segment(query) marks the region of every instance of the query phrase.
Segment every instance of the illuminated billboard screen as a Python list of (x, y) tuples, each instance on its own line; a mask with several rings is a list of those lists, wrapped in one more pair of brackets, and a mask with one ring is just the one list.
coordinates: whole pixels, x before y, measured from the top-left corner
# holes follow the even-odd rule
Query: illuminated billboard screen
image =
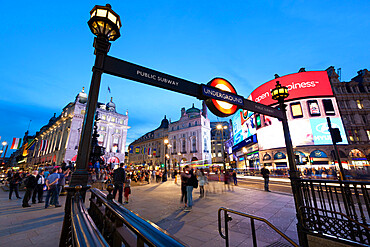
[(250, 100), (261, 103), (267, 105), (276, 104), (276, 101), (272, 99), (271, 94), (271, 89), (275, 88), (276, 81), (279, 81), (281, 85), (288, 87), (289, 95), (285, 100), (288, 101), (305, 97), (310, 96), (333, 96), (333, 94), (329, 80), (326, 71), (312, 71), (308, 72), (304, 72), (292, 74), (284, 76), (278, 78), (265, 83), (254, 90), (249, 97)]
[(245, 110), (244, 110), (239, 109), (234, 115), (232, 119), (232, 121), (234, 144), (235, 145), (255, 134), (256, 134), (256, 130), (254, 116), (253, 112), (249, 112)]
[[(330, 117), (333, 128), (339, 128), (343, 141), (337, 144), (348, 144), (336, 100), (333, 94), (329, 80), (326, 71), (315, 71), (313, 72), (302, 72), (281, 77), (268, 82), (262, 85), (252, 92), (248, 99), (267, 105), (277, 105), (276, 101), (272, 100), (270, 90), (274, 88), (277, 80), (283, 85), (288, 87), (289, 91), (289, 96), (286, 100), (287, 117), (293, 146), (320, 145), (328, 145), (332, 144), (330, 134), (328, 129), (326, 117)], [(277, 119), (272, 117), (255, 114), (255, 124), (259, 148), (261, 150), (285, 147), (285, 144), (281, 122)]]

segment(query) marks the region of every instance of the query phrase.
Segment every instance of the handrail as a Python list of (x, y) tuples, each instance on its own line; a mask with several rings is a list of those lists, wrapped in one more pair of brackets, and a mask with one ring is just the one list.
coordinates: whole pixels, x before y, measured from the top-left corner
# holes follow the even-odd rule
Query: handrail
[[(256, 216), (244, 213), (230, 209), (222, 207), (218, 209), (218, 228), (220, 236), (224, 239), (226, 239), (226, 247), (230, 246), (229, 245), (228, 232), (228, 221), (230, 221), (233, 219), (226, 213), (228, 212), (245, 217), (250, 218), (251, 220), (252, 235), (253, 241), (253, 246), (257, 246), (256, 234), (255, 231), (254, 220), (256, 220), (261, 221), (265, 223), (281, 236), (285, 239), (291, 244), (296, 247), (300, 246), (297, 244), (291, 239), (282, 232), (266, 219)], [(221, 219), (221, 212), (224, 211), (225, 225), (225, 234), (224, 236), (222, 232)]]
[(305, 182), (326, 183), (339, 183), (353, 185), (351, 184), (366, 185), (370, 185), (370, 183), (369, 181), (365, 181), (349, 180), (332, 180), (316, 179), (312, 179), (298, 178), (294, 180), (297, 180)]
[(78, 192), (72, 197), (71, 204), (72, 202), (71, 213), (72, 239), (72, 246), (85, 247), (89, 246), (94, 247), (109, 247), (108, 243), (107, 243), (102, 235), (97, 228), (95, 224), (89, 215), (85, 207), (82, 198)]
[(102, 192), (95, 188), (91, 188), (91, 193), (99, 199), (102, 204), (117, 218), (122, 221), (124, 225), (140, 238), (149, 246), (161, 246), (182, 247), (186, 245), (177, 240), (170, 236), (167, 232), (151, 222), (142, 218), (136, 214), (115, 202), (108, 200), (106, 195)]

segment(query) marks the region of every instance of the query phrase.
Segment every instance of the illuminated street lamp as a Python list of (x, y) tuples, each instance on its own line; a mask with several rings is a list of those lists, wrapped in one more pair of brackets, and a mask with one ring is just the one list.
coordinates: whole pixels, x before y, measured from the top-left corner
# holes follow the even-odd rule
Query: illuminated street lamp
[(162, 177), (162, 182), (166, 182), (167, 180), (167, 159), (169, 159), (169, 155), (167, 154), (168, 144), (169, 146), (169, 141), (166, 137), (166, 139), (164, 139), (165, 148), (165, 152), (164, 167), (165, 168), (164, 173)]
[(92, 68), (93, 72), (88, 98), (85, 115), (77, 157), (76, 164), (76, 170), (72, 175), (70, 186), (81, 185), (86, 186), (88, 181), (88, 166), (91, 147), (91, 138), (93, 130), (94, 121), (94, 117), (96, 110), (104, 62), (111, 45), (109, 41), (113, 41), (120, 37), (121, 21), (119, 15), (114, 12), (111, 8), (111, 5), (107, 4), (106, 6), (100, 6), (96, 5), (90, 12), (90, 19), (88, 23), (91, 31), (95, 36), (93, 45), (95, 49), (94, 55), (96, 55), (94, 67)]
[(217, 130), (221, 130), (221, 143), (222, 147), (221, 148), (222, 156), (223, 164), (224, 172), (226, 172), (225, 154), (224, 147), (223, 136), (224, 138), (224, 132), (223, 134), (224, 129), (228, 129), (226, 128), (228, 127), (221, 124), (218, 124), (216, 127)]
[(274, 89), (271, 90), (272, 99), (277, 100), (279, 104), (279, 107), (283, 114), (283, 118), (281, 119), (283, 128), (285, 142), (289, 165), (289, 172), (294, 200), (296, 209), (296, 213), (298, 221), (297, 226), (299, 240), (301, 245), (304, 246), (307, 241), (304, 231), (302, 223), (303, 221), (301, 217), (300, 210), (301, 205), (303, 205), (302, 200), (302, 196), (300, 188), (299, 189), (300, 184), (298, 180), (300, 177), (295, 162), (292, 143), (287, 119), (286, 110), (286, 106), (283, 101), (289, 96), (288, 89), (287, 87), (283, 86), (276, 80), (276, 85)]

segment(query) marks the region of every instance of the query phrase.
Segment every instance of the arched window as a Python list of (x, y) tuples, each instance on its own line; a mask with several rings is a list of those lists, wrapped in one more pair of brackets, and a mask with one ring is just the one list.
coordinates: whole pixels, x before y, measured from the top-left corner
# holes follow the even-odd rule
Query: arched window
[(204, 151), (207, 152), (208, 150), (207, 142), (207, 138), (204, 138)]
[(173, 152), (176, 153), (176, 140), (174, 140), (173, 143)]

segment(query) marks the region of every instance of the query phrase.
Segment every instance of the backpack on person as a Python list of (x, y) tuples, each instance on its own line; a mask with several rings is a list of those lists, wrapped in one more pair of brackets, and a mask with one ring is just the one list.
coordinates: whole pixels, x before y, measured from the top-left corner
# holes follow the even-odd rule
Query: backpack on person
[(193, 174), (191, 174), (191, 177), (190, 177), (188, 182), (190, 186), (194, 186), (192, 187), (196, 189), (197, 187), (198, 189), (198, 181), (195, 175)]

